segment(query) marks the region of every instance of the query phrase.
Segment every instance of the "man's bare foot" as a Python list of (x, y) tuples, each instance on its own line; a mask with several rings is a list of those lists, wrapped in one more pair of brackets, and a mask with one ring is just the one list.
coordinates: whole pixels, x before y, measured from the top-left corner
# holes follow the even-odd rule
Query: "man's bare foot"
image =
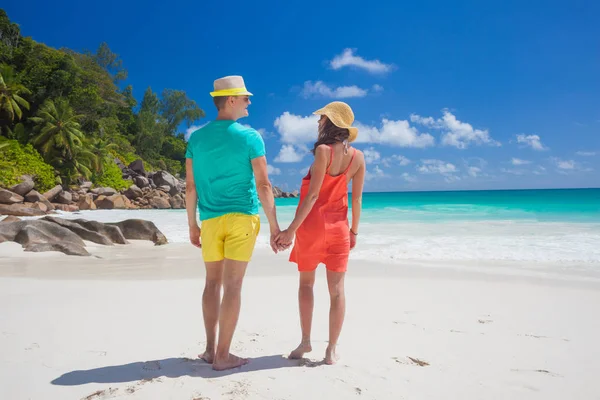
[(221, 359), (215, 358), (213, 364), (213, 369), (219, 371), (236, 368), (245, 365), (250, 361), (247, 359), (238, 357), (230, 353), (227, 358)]
[(311, 344), (310, 341), (303, 341), (296, 349), (292, 351), (288, 357), (288, 358), (293, 359), (301, 359), (305, 353), (311, 352), (312, 350)]
[(325, 364), (329, 365), (333, 365), (334, 364), (339, 360), (339, 356), (337, 354), (335, 346), (334, 347), (330, 347), (328, 346), (326, 350), (325, 358), (324, 360)]
[(199, 355), (199, 358), (206, 362), (206, 363), (211, 364), (213, 363), (215, 355), (215, 351), (212, 351), (206, 350), (204, 353)]

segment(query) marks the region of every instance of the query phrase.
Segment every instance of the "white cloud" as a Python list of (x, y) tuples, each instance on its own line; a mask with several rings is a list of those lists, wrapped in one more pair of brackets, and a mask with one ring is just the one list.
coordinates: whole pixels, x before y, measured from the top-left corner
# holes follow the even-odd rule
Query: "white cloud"
[(197, 130), (203, 127), (209, 123), (204, 123), (206, 124), (198, 125), (193, 125), (186, 129), (186, 131), (184, 135), (184, 140), (187, 142), (192, 134), (193, 133)]
[(417, 180), (417, 178), (415, 176), (405, 172), (401, 176), (405, 181), (410, 182), (416, 182)]
[(512, 158), (511, 161), (512, 165), (518, 166), (520, 165), (524, 165), (531, 164), (532, 162), (528, 160), (524, 160), (516, 158)]
[(281, 136), (281, 142), (289, 144), (295, 144), (312, 142), (316, 141), (318, 133), (318, 121), (319, 117), (315, 115), (304, 117), (292, 114), (286, 111), (274, 121), (274, 125)]
[(371, 147), (364, 150), (363, 153), (367, 164), (371, 164), (379, 161), (381, 157), (380, 153), (376, 151), (373, 147)]
[(383, 178), (388, 176), (377, 164), (374, 169), (371, 171), (367, 170), (365, 175), (365, 179), (368, 180)]
[(477, 177), (482, 171), (482, 169), (478, 167), (472, 166), (470, 167), (468, 167), (468, 174), (473, 177)]
[(445, 176), (444, 180), (448, 183), (452, 183), (458, 181), (462, 180), (461, 179), (459, 176), (453, 175), (447, 175), (449, 176)]
[(393, 67), (391, 64), (385, 64), (378, 60), (366, 60), (359, 56), (354, 54), (354, 50), (347, 48), (339, 55), (335, 56), (330, 65), (335, 71), (345, 67), (351, 66), (366, 70), (371, 73), (385, 73), (391, 71)]
[(377, 84), (374, 84), (372, 88), (373, 91), (376, 92), (380, 92), (384, 91), (384, 89), (381, 85)]
[(273, 165), (268, 164), (267, 167), (267, 171), (269, 175), (280, 175), (281, 173), (281, 169), (271, 166)]
[(542, 166), (537, 166), (535, 170), (534, 169), (533, 174), (538, 175), (542, 175), (546, 173), (546, 168)]
[(295, 146), (291, 144), (284, 144), (281, 149), (274, 161), (282, 163), (291, 163), (300, 162), (308, 152), (307, 146)]
[(410, 117), (411, 122), (412, 122), (432, 128), (436, 128), (440, 127), (436, 124), (436, 120), (432, 117), (422, 117), (416, 114), (411, 114)]
[(575, 153), (577, 154), (575, 155), (587, 157), (595, 156), (598, 153), (594, 152), (588, 151), (579, 151)]
[(452, 113), (447, 110), (443, 110), (443, 117), (436, 120), (431, 117), (423, 117), (415, 114), (411, 114), (410, 118), (412, 122), (434, 129), (438, 129), (444, 131), (441, 141), (443, 145), (452, 146), (461, 149), (466, 149), (472, 142), (478, 145), (485, 144), (496, 146), (502, 145), (490, 137), (488, 130), (474, 129), (472, 125), (468, 123), (459, 121)]
[(308, 173), (310, 169), (310, 166), (306, 166), (308, 167), (303, 168), (300, 170), (300, 174), (303, 176), (306, 176)]
[(579, 171), (580, 172), (589, 172), (595, 170), (589, 167), (584, 163), (580, 163), (573, 160), (562, 160), (556, 157), (552, 157), (552, 161), (556, 164), (557, 170), (560, 173), (565, 175), (571, 172)]
[(396, 163), (400, 165), (401, 166), (405, 166), (411, 163), (411, 160), (401, 155), (392, 155), (391, 157), (387, 157), (382, 160), (383, 165), (389, 168), (392, 164)]
[(558, 168), (562, 170), (572, 170), (576, 169), (576, 165), (575, 161), (571, 160), (566, 160), (554, 159), (555, 162)]
[(368, 126), (357, 122), (355, 125), (359, 130), (359, 134), (357, 139), (357, 143), (378, 143), (401, 147), (408, 147), (423, 148), (433, 146), (435, 141), (433, 137), (427, 133), (419, 133), (417, 129), (409, 125), (408, 121), (404, 120), (393, 121), (383, 118), (381, 128)]
[(524, 175), (525, 171), (523, 170), (511, 169), (501, 168), (501, 172), (510, 174), (515, 175)]
[(310, 81), (305, 81), (301, 94), (304, 98), (317, 97), (319, 96), (329, 98), (339, 99), (348, 98), (363, 97), (367, 95), (368, 91), (355, 85), (349, 86), (342, 86), (335, 88), (330, 87), (321, 81), (314, 82)]
[[(404, 120), (392, 121), (394, 120), (383, 119), (381, 127), (375, 127), (362, 124), (356, 121), (355, 125), (359, 131), (356, 143), (375, 143), (401, 147), (409, 147), (422, 148), (433, 146), (435, 142), (434, 137), (427, 133), (419, 133), (417, 129), (409, 125), (408, 121)], [(281, 141), (286, 144), (295, 144), (308, 143), (316, 141), (318, 134), (318, 116), (309, 116), (305, 117), (293, 114), (286, 111), (274, 121), (274, 125), (281, 136)]]
[(454, 173), (458, 171), (455, 165), (450, 163), (445, 162), (441, 160), (431, 159), (421, 160), (421, 165), (416, 167), (417, 171), (423, 174), (436, 174), (449, 175)]
[(534, 150), (540, 151), (548, 149), (541, 143), (541, 138), (537, 135), (531, 135), (519, 134), (515, 136), (517, 137), (517, 143), (521, 143), (532, 148)]

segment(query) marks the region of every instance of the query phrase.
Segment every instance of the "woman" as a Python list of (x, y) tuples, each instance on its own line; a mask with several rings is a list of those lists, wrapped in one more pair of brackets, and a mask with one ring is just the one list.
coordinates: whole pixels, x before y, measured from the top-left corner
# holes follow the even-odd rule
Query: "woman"
[[(356, 139), (358, 131), (356, 127), (351, 127), (354, 117), (351, 107), (342, 102), (333, 102), (314, 113), (321, 116), (318, 123), (319, 136), (312, 151), (315, 159), (307, 175), (302, 181), (300, 200), (294, 219), (287, 230), (279, 234), (278, 243), (282, 246), (290, 245), (295, 234), (295, 241), (290, 257), (291, 262), (297, 263), (300, 274), (299, 289), (299, 303), (302, 337), (300, 345), (290, 354), (290, 358), (297, 359), (312, 350), (310, 339), (314, 301), (313, 290), (316, 269), (319, 263), (324, 263), (326, 267), (330, 300), (329, 342), (325, 356), (325, 363), (331, 365), (337, 361), (336, 346), (341, 330), (345, 313), (344, 278), (347, 267), (349, 252), (356, 245), (361, 207), (361, 201), (365, 175), (365, 163), (363, 153), (348, 144)], [(352, 181), (352, 227), (348, 223), (348, 185)]]

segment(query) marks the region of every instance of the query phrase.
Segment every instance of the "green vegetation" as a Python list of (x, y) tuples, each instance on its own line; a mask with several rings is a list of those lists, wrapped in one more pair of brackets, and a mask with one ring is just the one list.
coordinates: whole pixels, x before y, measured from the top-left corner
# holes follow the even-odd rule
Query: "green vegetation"
[(45, 163), (39, 153), (35, 150), (31, 144), (24, 146), (20, 145), (16, 140), (8, 140), (0, 138), (0, 152), (2, 155), (0, 158), (0, 186), (9, 187), (20, 182), (20, 177), (25, 174), (31, 175), (36, 185), (36, 189), (42, 193), (54, 187), (57, 183), (53, 168), (49, 165)]
[[(147, 170), (165, 169), (174, 174), (182, 173), (184, 169), (186, 144), (179, 128), (183, 123), (189, 126), (205, 116), (203, 110), (181, 90), (164, 89), (160, 96), (149, 87), (145, 90), (142, 102), (138, 105), (131, 85), (121, 87), (128, 75), (119, 56), (113, 53), (105, 42), (100, 44), (96, 52), (79, 53), (68, 49), (55, 49), (22, 36), (18, 25), (10, 21), (4, 10), (0, 9), (0, 143), (0, 185), (7, 186), (25, 172), (33, 174), (41, 190), (60, 182), (66, 186), (90, 178), (95, 185), (109, 186), (119, 189), (131, 183), (122, 179), (114, 160), (118, 158), (126, 165), (137, 159), (142, 159)], [(33, 164), (28, 166), (21, 161), (28, 157)]]

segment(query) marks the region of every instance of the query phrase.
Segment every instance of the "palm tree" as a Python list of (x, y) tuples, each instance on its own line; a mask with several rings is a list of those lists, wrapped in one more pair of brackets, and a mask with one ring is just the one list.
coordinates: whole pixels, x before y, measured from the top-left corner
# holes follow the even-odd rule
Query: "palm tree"
[(59, 99), (54, 102), (50, 100), (46, 101), (38, 111), (35, 117), (29, 119), (36, 124), (36, 131), (39, 132), (32, 140), (32, 144), (37, 147), (45, 158), (50, 162), (57, 156), (66, 160), (70, 160), (74, 159), (74, 154), (77, 148), (83, 147), (84, 135), (80, 129), (80, 125), (78, 121), (82, 115), (76, 115), (66, 99)]
[(3, 63), (0, 67), (0, 113), (6, 116), (10, 122), (14, 121), (16, 116), (17, 120), (22, 119), (23, 112), (21, 108), (22, 107), (28, 110), (30, 106), (28, 102), (20, 96), (23, 94), (31, 94), (31, 92), (24, 86), (20, 83), (15, 75), (12, 67)]
[(61, 159), (59, 167), (62, 172), (63, 170), (64, 183), (68, 185), (79, 178), (90, 179), (93, 175), (93, 171), (99, 168), (98, 158), (89, 148), (81, 147), (74, 147), (73, 159)]
[(118, 147), (116, 143), (113, 143), (108, 140), (98, 138), (92, 142), (91, 151), (95, 156), (97, 161), (94, 169), (99, 173), (103, 173), (105, 165), (114, 162), (115, 157), (113, 153)]

